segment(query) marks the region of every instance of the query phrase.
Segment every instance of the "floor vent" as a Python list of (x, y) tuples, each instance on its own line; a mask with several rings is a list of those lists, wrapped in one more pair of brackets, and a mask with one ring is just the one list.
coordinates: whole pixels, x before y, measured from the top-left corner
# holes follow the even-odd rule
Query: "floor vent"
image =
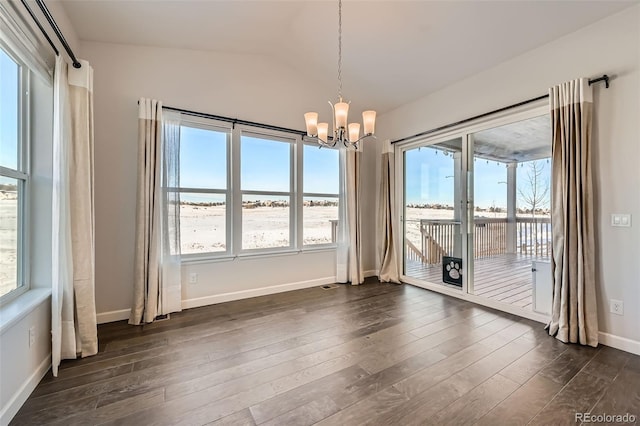
[(169, 320), (170, 318), (170, 314), (166, 314), (164, 315), (160, 315), (156, 316), (155, 320), (153, 321), (162, 321)]
[(336, 284), (329, 284), (321, 286), (322, 289), (326, 290), (338, 288), (338, 285)]

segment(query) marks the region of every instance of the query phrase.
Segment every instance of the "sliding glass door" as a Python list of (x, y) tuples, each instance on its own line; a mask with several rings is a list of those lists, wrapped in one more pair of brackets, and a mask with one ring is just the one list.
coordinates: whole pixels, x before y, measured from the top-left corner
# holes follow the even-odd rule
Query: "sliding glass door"
[(404, 204), (403, 209), (404, 231), (404, 262), (405, 274), (412, 278), (462, 289), (463, 235), (463, 161), (462, 157), (463, 139), (459, 137), (429, 145), (418, 147), (404, 151)]
[(548, 280), (535, 274), (537, 270), (548, 270), (551, 243), (550, 202), (551, 138), (548, 114), (503, 121), (497, 125), (476, 126), (447, 137), (416, 142), (397, 148), (400, 169), (402, 173), (402, 210), (400, 214), (403, 231), (402, 245), (404, 273), (403, 279), (407, 282), (454, 294), (458, 292), (462, 297), (511, 311), (547, 313), (549, 309), (550, 291), (543, 282)]

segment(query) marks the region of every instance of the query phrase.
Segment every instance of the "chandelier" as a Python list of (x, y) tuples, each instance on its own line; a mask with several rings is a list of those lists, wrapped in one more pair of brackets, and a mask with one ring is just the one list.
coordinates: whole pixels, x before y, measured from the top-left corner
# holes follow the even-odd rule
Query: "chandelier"
[(360, 123), (348, 123), (348, 112), (350, 102), (345, 102), (342, 97), (342, 0), (338, 1), (338, 68), (337, 72), (338, 84), (338, 103), (332, 104), (329, 100), (333, 115), (333, 136), (331, 141), (329, 141), (328, 134), (328, 123), (324, 122), (318, 123), (318, 113), (314, 112), (309, 112), (304, 114), (306, 124), (307, 136), (317, 139), (317, 142), (322, 146), (333, 147), (338, 143), (342, 143), (345, 147), (358, 149), (358, 142), (369, 136), (374, 136), (376, 112), (371, 110), (363, 112), (363, 137), (360, 136)]

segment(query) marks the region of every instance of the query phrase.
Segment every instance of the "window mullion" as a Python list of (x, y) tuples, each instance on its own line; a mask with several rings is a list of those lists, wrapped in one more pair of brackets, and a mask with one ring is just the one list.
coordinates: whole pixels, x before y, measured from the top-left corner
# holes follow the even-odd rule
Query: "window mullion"
[(231, 212), (231, 253), (237, 255), (240, 251), (242, 247), (242, 202), (241, 179), (241, 132), (238, 127), (234, 127), (231, 133), (231, 174), (230, 172), (232, 205)]
[(294, 189), (296, 210), (296, 221), (295, 225), (296, 233), (296, 247), (300, 249), (302, 248), (304, 239), (303, 234), (304, 230), (303, 205), (303, 198), (304, 184), (303, 180), (304, 174), (303, 165), (304, 145), (301, 137), (298, 137), (296, 145), (297, 149), (296, 152), (295, 185)]

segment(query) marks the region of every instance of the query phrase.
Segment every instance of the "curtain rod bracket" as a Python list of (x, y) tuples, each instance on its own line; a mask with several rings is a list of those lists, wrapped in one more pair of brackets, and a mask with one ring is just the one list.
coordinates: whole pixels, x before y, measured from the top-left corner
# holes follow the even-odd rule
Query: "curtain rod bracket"
[(598, 78), (589, 80), (589, 86), (590, 86), (595, 83), (602, 81), (606, 82), (605, 83), (605, 88), (607, 88), (607, 90), (610, 86), (610, 77), (606, 74), (602, 75), (604, 76)]

